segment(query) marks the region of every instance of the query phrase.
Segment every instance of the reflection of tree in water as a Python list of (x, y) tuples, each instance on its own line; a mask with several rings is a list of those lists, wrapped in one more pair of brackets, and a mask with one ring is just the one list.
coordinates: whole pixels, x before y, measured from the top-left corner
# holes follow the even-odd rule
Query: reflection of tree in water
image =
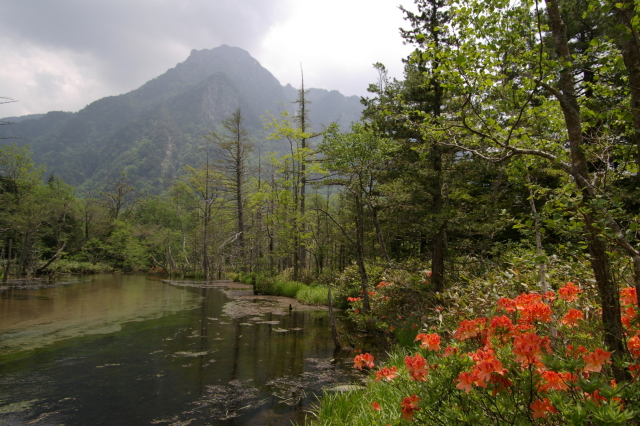
[(233, 380), (225, 385), (214, 385), (206, 386), (205, 394), (198, 400), (193, 403), (195, 405), (195, 409), (182, 413), (187, 415), (192, 414), (197, 414), (199, 418), (206, 418), (222, 420), (230, 419), (242, 415), (239, 411), (253, 409), (265, 403), (266, 399), (258, 400), (259, 391), (253, 384), (253, 379), (247, 380)]
[(296, 376), (286, 376), (277, 378), (266, 383), (269, 388), (272, 395), (279, 398), (279, 402), (291, 406), (301, 405), (306, 400), (312, 398), (314, 394), (321, 395), (324, 388), (338, 384), (344, 384), (354, 380), (355, 374), (348, 375), (343, 368), (338, 367), (329, 360), (325, 359), (308, 358), (304, 360), (306, 364), (310, 365), (310, 370), (302, 373)]

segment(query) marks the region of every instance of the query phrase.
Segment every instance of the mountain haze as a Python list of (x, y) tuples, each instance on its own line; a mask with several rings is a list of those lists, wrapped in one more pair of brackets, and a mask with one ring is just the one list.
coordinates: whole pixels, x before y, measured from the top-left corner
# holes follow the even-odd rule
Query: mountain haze
[[(247, 52), (239, 48), (224, 45), (213, 49), (193, 50), (185, 61), (129, 93), (97, 100), (76, 113), (56, 112), (4, 119), (14, 124), (0, 127), (0, 137), (17, 139), (6, 139), (1, 142), (30, 146), (36, 163), (45, 165), (48, 171), (84, 191), (99, 189), (116, 180), (124, 170), (136, 187), (154, 192), (160, 191), (173, 181), (185, 164), (198, 164), (199, 148), (204, 142), (203, 135), (215, 130), (217, 125), (239, 107), (242, 111), (246, 125), (261, 152), (278, 149), (278, 144), (265, 142), (262, 116), (268, 111), (277, 116), (284, 109), (292, 110), (292, 103), (298, 96), (297, 90), (290, 85), (282, 86), (277, 79)], [(333, 122), (346, 126), (359, 119), (362, 108), (356, 96), (346, 97), (336, 91), (310, 89), (306, 97), (310, 101), (310, 119), (315, 130), (319, 130)]]

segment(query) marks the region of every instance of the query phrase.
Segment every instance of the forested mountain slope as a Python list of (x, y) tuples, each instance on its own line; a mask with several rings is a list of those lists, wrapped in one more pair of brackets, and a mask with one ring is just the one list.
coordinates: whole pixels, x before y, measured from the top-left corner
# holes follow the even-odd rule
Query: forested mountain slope
[[(76, 113), (56, 112), (4, 119), (14, 124), (0, 127), (0, 136), (3, 144), (16, 143), (30, 146), (35, 164), (45, 164), (48, 173), (52, 173), (84, 192), (99, 189), (118, 178), (123, 171), (136, 187), (154, 192), (160, 191), (177, 176), (183, 166), (197, 160), (199, 148), (204, 142), (203, 135), (212, 131), (237, 108), (241, 108), (247, 126), (261, 152), (279, 148), (277, 142), (265, 142), (262, 118), (267, 110), (277, 116), (283, 110), (292, 108), (291, 102), (297, 98), (297, 90), (289, 85), (283, 87), (275, 77), (244, 50), (224, 45), (213, 49), (193, 50), (185, 61), (129, 93), (97, 100)], [(306, 99), (311, 102), (310, 119), (315, 129), (319, 130), (334, 120), (345, 126), (359, 119), (362, 108), (357, 97), (346, 97), (336, 91), (310, 89)]]

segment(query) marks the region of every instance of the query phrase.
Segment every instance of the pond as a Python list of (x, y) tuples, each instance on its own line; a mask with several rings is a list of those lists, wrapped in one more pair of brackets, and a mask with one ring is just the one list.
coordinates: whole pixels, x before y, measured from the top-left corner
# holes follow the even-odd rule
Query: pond
[(230, 283), (204, 289), (193, 284), (170, 285), (160, 280), (137, 275), (113, 274), (93, 276), (86, 280), (40, 289), (12, 289), (0, 291), (0, 424), (73, 425), (278, 425), (302, 422), (324, 388), (353, 382), (359, 378), (352, 368), (352, 353), (334, 350), (326, 311), (297, 305), (292, 299), (256, 297), (247, 289), (227, 288)]

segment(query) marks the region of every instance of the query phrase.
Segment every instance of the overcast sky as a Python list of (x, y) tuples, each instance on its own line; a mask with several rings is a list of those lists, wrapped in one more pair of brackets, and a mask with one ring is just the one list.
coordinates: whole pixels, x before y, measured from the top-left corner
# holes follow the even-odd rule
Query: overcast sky
[(20, 101), (0, 106), (0, 117), (46, 112), (54, 110), (77, 111), (94, 100), (131, 91), (186, 59), (192, 49), (209, 49), (224, 44), (245, 49), (284, 84), (290, 83), (295, 87), (299, 87), (301, 63), (304, 70), (306, 86), (338, 90), (346, 95), (365, 95), (368, 84), (376, 82), (376, 73), (371, 64), (383, 62), (395, 78), (402, 75), (402, 60), (411, 49), (403, 45), (397, 28), (406, 27), (399, 4), (411, 9), (412, 0), (54, 0), (0, 0), (0, 96)]

